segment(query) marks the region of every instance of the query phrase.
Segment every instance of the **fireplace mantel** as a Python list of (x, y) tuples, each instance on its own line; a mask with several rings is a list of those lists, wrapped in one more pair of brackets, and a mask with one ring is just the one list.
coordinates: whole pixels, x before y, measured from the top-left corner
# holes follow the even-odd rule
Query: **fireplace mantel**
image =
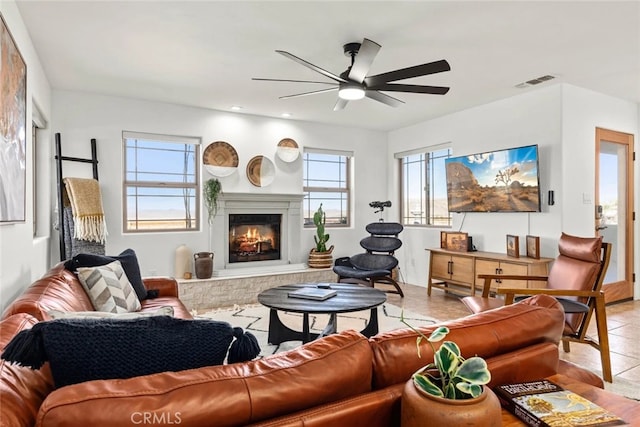
[[(303, 225), (302, 210), (303, 194), (248, 193), (228, 193), (224, 192), (220, 196), (218, 203), (219, 209), (218, 214), (223, 219), (224, 253), (224, 270), (232, 270), (237, 275), (238, 269), (247, 268), (265, 268), (269, 269), (279, 266), (289, 266), (297, 264), (303, 264), (306, 259), (301, 252), (301, 238)], [(281, 235), (281, 260), (260, 261), (239, 263), (230, 263), (228, 250), (229, 246), (229, 214), (278, 214), (282, 214)], [(225, 275), (225, 271), (217, 271), (218, 275)]]

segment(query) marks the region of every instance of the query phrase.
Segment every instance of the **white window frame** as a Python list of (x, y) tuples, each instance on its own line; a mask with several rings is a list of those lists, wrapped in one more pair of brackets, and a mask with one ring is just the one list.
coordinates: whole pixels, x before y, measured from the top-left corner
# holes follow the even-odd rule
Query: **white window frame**
[[(122, 132), (123, 149), (123, 233), (143, 233), (199, 231), (201, 219), (200, 209), (201, 197), (200, 169), (199, 165), (201, 141), (200, 137), (169, 135), (124, 131)], [(190, 170), (189, 162), (193, 161), (193, 174), (183, 170), (182, 182), (170, 178), (181, 173), (170, 173), (163, 169), (163, 165), (158, 165), (158, 170), (136, 170), (128, 171), (128, 157), (127, 140), (153, 141), (162, 144), (166, 143), (168, 150), (179, 145), (185, 145), (193, 146), (193, 151), (186, 152), (190, 156), (185, 167)], [(140, 197), (149, 197), (149, 195), (140, 194), (138, 190), (144, 190), (159, 191), (153, 197), (184, 197), (188, 207), (185, 207), (184, 218), (155, 218), (156, 222), (165, 220), (178, 224), (183, 221), (183, 226), (140, 228), (140, 224), (146, 220), (139, 217), (138, 202), (129, 209), (130, 197), (137, 202)], [(166, 172), (166, 179), (153, 180), (135, 179), (128, 179), (128, 173), (140, 175), (147, 174), (159, 175)], [(148, 155), (154, 150), (163, 150), (140, 147), (132, 149), (135, 154)], [(182, 190), (183, 196), (170, 194), (172, 190)], [(131, 210), (135, 212), (134, 218), (130, 219), (127, 214)], [(130, 221), (137, 225), (133, 227), (128, 226)], [(179, 154), (175, 154), (178, 161), (182, 161)], [(129, 190), (136, 192), (136, 194), (129, 196)], [(193, 210), (189, 199), (193, 199)], [(168, 194), (161, 194), (164, 190)]]
[[(403, 226), (416, 227), (427, 227), (450, 228), (452, 224), (452, 214), (447, 209), (447, 216), (436, 216), (435, 190), (434, 185), (444, 192), (445, 203), (447, 203), (446, 196), (446, 171), (444, 167), (444, 159), (452, 156), (451, 143), (446, 143), (393, 154), (399, 164), (400, 200), (400, 219)], [(410, 164), (419, 164), (421, 185), (423, 190), (420, 196), (420, 215), (416, 216), (410, 207), (407, 198), (410, 184), (407, 183)], [(441, 175), (437, 176), (436, 171), (440, 167)], [(442, 151), (447, 151), (447, 155), (443, 155)], [(435, 161), (443, 164), (434, 165)]]
[[(334, 150), (330, 149), (309, 148), (305, 147), (303, 151), (303, 191), (304, 195), (303, 206), (304, 227), (307, 228), (315, 227), (312, 220), (313, 214), (317, 209), (320, 203), (323, 203), (323, 209), (327, 215), (327, 220), (325, 227), (330, 228), (349, 227), (351, 223), (352, 172), (354, 155), (353, 151)], [(328, 185), (317, 185), (318, 181), (323, 181), (322, 177), (312, 177), (308, 176), (309, 167), (309, 162), (321, 162), (321, 160), (315, 160), (308, 158), (315, 154), (325, 156), (336, 156), (335, 160), (328, 163), (339, 164), (344, 163), (345, 167), (344, 176), (340, 175), (326, 181)], [(336, 200), (328, 195), (340, 193), (340, 199), (341, 213), (339, 217), (331, 216), (331, 212), (327, 213), (327, 206), (325, 203), (329, 200)], [(321, 196), (324, 192), (328, 197), (323, 201)], [(308, 185), (310, 181), (316, 181), (316, 185)], [(314, 193), (316, 197), (310, 196)]]

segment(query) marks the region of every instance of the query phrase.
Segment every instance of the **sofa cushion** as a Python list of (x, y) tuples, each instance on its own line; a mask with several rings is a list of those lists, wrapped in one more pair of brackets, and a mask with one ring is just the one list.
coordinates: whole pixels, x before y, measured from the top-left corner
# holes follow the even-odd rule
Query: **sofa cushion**
[(123, 319), (133, 319), (142, 317), (159, 316), (174, 316), (174, 310), (172, 306), (165, 306), (154, 310), (136, 312), (116, 313), (97, 311), (87, 311), (75, 312), (73, 311), (69, 312), (57, 310), (51, 310), (47, 311), (48, 317), (52, 320), (58, 319), (79, 318), (100, 318)]
[(120, 261), (125, 272), (136, 293), (137, 297), (141, 301), (148, 298), (147, 291), (143, 283), (136, 253), (133, 249), (128, 249), (115, 256), (110, 256), (82, 253), (75, 256), (71, 259), (66, 261), (64, 265), (67, 270), (75, 272), (79, 267), (92, 267), (99, 266), (111, 263), (116, 260)]
[[(34, 425), (37, 412), (45, 397), (54, 389), (52, 376), (47, 364), (41, 370), (33, 370), (27, 367), (23, 367), (0, 360), (0, 426), (23, 427), (30, 427)], [(1, 352), (18, 332), (30, 328), (37, 323), (37, 319), (27, 314), (21, 313), (10, 316), (0, 323), (0, 350)]]
[(102, 311), (116, 313), (123, 313), (140, 310), (141, 306), (136, 294), (123, 269), (119, 261), (113, 261), (112, 263), (101, 266), (93, 267), (82, 267), (77, 269), (78, 277), (90, 298), (94, 307), (98, 311)]
[[(291, 351), (284, 352), (246, 363), (200, 368), (177, 373), (169, 372), (123, 380), (93, 381), (62, 388), (51, 393), (42, 406), (38, 418), (39, 425), (52, 425), (105, 427), (116, 425), (132, 425), (131, 414), (140, 411), (170, 417), (175, 422), (178, 416), (182, 426), (240, 426), (304, 410), (371, 391), (371, 351), (367, 338), (354, 331), (346, 331), (311, 342)], [(322, 425), (321, 420), (311, 425)]]
[(128, 320), (110, 319), (63, 319), (41, 322), (15, 336), (2, 353), (2, 358), (37, 369), (48, 359), (56, 387), (98, 379), (128, 378), (166, 371), (176, 371), (223, 363), (228, 351), (230, 363), (249, 360), (257, 356), (260, 351), (255, 337), (239, 328), (232, 328), (228, 323), (209, 320), (184, 320), (162, 315)]

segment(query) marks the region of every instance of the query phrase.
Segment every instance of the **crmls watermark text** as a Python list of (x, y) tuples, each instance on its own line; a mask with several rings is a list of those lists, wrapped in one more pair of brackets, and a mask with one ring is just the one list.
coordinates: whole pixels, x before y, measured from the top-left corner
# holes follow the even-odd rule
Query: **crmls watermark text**
[(177, 425), (181, 424), (181, 412), (146, 412), (136, 412), (132, 413), (130, 418), (132, 423), (136, 425)]

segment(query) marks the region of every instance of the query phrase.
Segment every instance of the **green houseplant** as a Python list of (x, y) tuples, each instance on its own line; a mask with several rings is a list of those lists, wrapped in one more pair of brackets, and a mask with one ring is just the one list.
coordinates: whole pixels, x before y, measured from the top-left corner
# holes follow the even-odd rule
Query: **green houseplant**
[(216, 178), (212, 178), (204, 182), (203, 193), (205, 205), (207, 209), (208, 215), (208, 221), (210, 225), (217, 214), (218, 208), (218, 198), (222, 191), (222, 186), (220, 181)]
[[(211, 178), (204, 182), (203, 189), (203, 197), (205, 205), (207, 209), (209, 226), (211, 226), (218, 211), (218, 199), (222, 191), (222, 186), (220, 181), (216, 178)], [(198, 252), (194, 254), (194, 266), (197, 279), (207, 279), (211, 277), (213, 272), (213, 259), (214, 255), (212, 251), (212, 233), (210, 228), (208, 232), (209, 248), (209, 252)]]
[(325, 228), (326, 216), (322, 208), (322, 203), (313, 216), (313, 221), (316, 228), (316, 234), (314, 235), (315, 247), (310, 251), (308, 265), (312, 268), (328, 268), (332, 266), (333, 260), (332, 253), (333, 245), (327, 249), (326, 244), (330, 237), (330, 235), (325, 232)]
[(486, 361), (480, 357), (474, 356), (467, 359), (463, 357), (457, 344), (451, 341), (444, 341), (436, 351), (434, 343), (442, 341), (450, 331), (447, 327), (442, 326), (435, 329), (428, 337), (413, 327), (401, 316), (401, 321), (419, 335), (416, 340), (418, 356), (420, 358), (420, 345), (424, 340), (430, 345), (433, 352), (433, 361), (422, 368), (412, 375), (412, 379), (405, 384), (402, 397), (401, 423), (403, 427), (416, 427), (425, 425), (470, 426), (492, 427), (501, 425), (501, 408), (499, 400), (489, 387), (484, 386), (492, 379)]
[(314, 236), (314, 240), (316, 244), (316, 252), (326, 252), (326, 242), (329, 240), (330, 236), (329, 234), (325, 234), (325, 229), (326, 215), (322, 208), (322, 202), (319, 207), (315, 213), (314, 212), (313, 221), (316, 227), (316, 235)]
[(485, 360), (477, 356), (466, 359), (461, 355), (460, 349), (456, 343), (451, 341), (446, 341), (436, 350), (433, 343), (441, 341), (450, 332), (447, 327), (442, 326), (434, 330), (429, 337), (412, 327), (402, 318), (401, 321), (415, 331), (419, 335), (416, 342), (418, 354), (420, 358), (420, 343), (425, 339), (433, 350), (435, 360), (424, 367), (420, 372), (413, 375), (413, 380), (416, 386), (428, 394), (449, 399), (464, 399), (478, 397), (482, 392), (483, 386), (492, 379)]

